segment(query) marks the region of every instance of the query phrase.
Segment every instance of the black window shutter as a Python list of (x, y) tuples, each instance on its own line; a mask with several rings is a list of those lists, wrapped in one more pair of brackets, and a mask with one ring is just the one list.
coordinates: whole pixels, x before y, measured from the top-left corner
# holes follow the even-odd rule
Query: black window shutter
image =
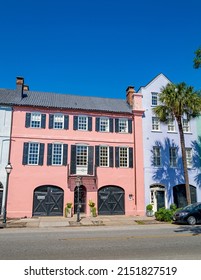
[(46, 114), (42, 114), (41, 117), (41, 128), (45, 128), (46, 126)]
[(92, 131), (92, 117), (88, 117), (88, 131)]
[(43, 165), (44, 153), (44, 145), (45, 147), (44, 143), (40, 143), (39, 154), (39, 165), (43, 166), (41, 165)]
[(113, 147), (109, 147), (109, 167), (113, 167), (114, 166), (113, 155), (114, 157), (113, 152)]
[(26, 113), (25, 126), (26, 128), (30, 127), (31, 115), (31, 113)]
[(109, 131), (112, 132), (113, 132), (113, 118), (110, 118), (109, 121)]
[(68, 130), (69, 128), (69, 116), (68, 115), (64, 115), (64, 129)]
[(94, 148), (93, 146), (89, 146), (88, 149), (88, 173), (89, 175), (93, 175), (93, 162)]
[(67, 161), (68, 149), (68, 145), (67, 144), (63, 144), (63, 165), (66, 166), (67, 165)]
[(48, 167), (50, 165), (52, 165), (52, 144), (48, 143), (47, 156), (47, 163)]
[(74, 116), (73, 120), (74, 118), (73, 123), (73, 129), (76, 130), (78, 129), (78, 116)]
[(99, 146), (95, 146), (95, 163), (96, 167), (99, 166)]
[(128, 121), (128, 133), (132, 133), (132, 120), (130, 118)]
[(54, 115), (53, 114), (49, 114), (49, 129), (52, 129), (53, 127)]
[(97, 117), (96, 120), (96, 126), (95, 130), (98, 131), (100, 130), (100, 118)]
[(115, 167), (119, 167), (119, 147), (115, 147)]
[(119, 119), (115, 119), (115, 132), (119, 132)]
[(72, 174), (76, 174), (76, 145), (71, 145), (71, 158), (70, 173)]
[(129, 168), (133, 168), (133, 148), (130, 147), (129, 150)]
[(23, 156), (22, 163), (23, 165), (27, 165), (28, 163), (28, 153), (29, 143), (25, 142), (23, 148)]

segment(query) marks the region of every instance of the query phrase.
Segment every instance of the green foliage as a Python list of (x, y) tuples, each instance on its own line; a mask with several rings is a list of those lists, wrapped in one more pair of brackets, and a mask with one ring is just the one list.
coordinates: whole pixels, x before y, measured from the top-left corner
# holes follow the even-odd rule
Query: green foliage
[(68, 208), (72, 208), (73, 203), (72, 205), (72, 203), (67, 203), (66, 206)]
[(164, 207), (161, 208), (156, 212), (155, 213), (156, 220), (161, 221), (167, 222), (171, 222), (173, 217), (173, 214), (178, 210), (175, 204), (171, 204), (170, 207), (170, 209), (167, 209)]
[(88, 204), (90, 207), (94, 207), (95, 205), (95, 203), (91, 200), (90, 199)]
[(153, 208), (152, 204), (148, 204), (146, 207), (147, 212), (148, 211), (152, 211), (153, 209)]
[(195, 69), (197, 69), (201, 67), (201, 48), (200, 48), (196, 50), (195, 53), (195, 57), (193, 61), (194, 65), (193, 65)]

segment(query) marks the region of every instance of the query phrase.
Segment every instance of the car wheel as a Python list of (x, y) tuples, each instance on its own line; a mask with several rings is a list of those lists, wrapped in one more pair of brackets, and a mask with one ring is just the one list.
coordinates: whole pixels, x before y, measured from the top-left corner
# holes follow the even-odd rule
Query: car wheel
[(196, 223), (196, 218), (193, 216), (189, 216), (187, 220), (188, 224), (191, 225), (195, 225)]

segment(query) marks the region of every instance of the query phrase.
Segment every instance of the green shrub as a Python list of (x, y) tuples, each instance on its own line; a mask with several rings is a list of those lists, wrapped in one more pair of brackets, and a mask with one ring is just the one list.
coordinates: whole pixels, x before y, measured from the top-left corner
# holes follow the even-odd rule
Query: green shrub
[(152, 204), (148, 204), (146, 207), (147, 212), (148, 211), (152, 211), (153, 209), (153, 208)]
[(178, 210), (175, 204), (171, 204), (170, 207), (170, 209), (165, 209), (165, 207), (160, 208), (156, 213), (155, 211), (155, 214), (156, 220), (161, 221), (167, 222), (171, 222), (173, 219), (173, 214)]

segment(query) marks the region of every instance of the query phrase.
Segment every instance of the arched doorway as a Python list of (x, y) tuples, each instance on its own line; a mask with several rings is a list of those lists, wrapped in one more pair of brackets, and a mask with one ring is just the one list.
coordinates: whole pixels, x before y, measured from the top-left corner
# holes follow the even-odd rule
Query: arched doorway
[(62, 189), (56, 186), (48, 185), (38, 186), (34, 191), (33, 202), (33, 216), (63, 216), (63, 201), (64, 193)]
[(153, 206), (153, 210), (156, 211), (157, 211), (161, 208), (165, 207), (165, 187), (163, 185), (157, 184), (155, 184), (150, 186), (150, 200), (151, 200), (150, 202)]
[(86, 209), (86, 190), (85, 186), (82, 185), (78, 188), (77, 186), (75, 187), (74, 192), (74, 211), (75, 215), (77, 213), (78, 199), (78, 189), (79, 189), (79, 201), (80, 209), (80, 213), (85, 213)]
[(2, 213), (2, 207), (3, 193), (3, 185), (0, 181), (0, 216)]
[[(183, 207), (187, 205), (186, 192), (185, 185), (183, 184), (179, 184), (181, 185), (174, 186), (173, 189), (173, 194), (174, 202), (177, 206), (179, 208)], [(196, 187), (195, 187), (191, 185), (190, 186), (191, 202), (193, 203), (197, 202), (197, 200)]]
[(125, 213), (125, 198), (124, 200), (125, 194), (124, 189), (120, 187), (116, 186), (107, 186), (100, 188), (98, 191), (98, 214), (101, 215), (124, 215)]

